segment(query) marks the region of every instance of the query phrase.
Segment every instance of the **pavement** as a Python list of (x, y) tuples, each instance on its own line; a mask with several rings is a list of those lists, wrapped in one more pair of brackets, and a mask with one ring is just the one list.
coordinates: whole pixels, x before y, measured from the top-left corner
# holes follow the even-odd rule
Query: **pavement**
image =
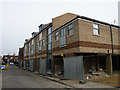
[(114, 88), (114, 87), (106, 85), (96, 83), (89, 81), (85, 82), (87, 83), (81, 84), (80, 85), (79, 80), (62, 80), (55, 78), (47, 76), (44, 76), (45, 78), (56, 82), (67, 86), (73, 88)]
[[(87, 83), (81, 84), (80, 85), (79, 80), (65, 80), (67, 79), (60, 80), (59, 78), (47, 76), (41, 75), (37, 72), (34, 72), (34, 74), (39, 75), (44, 78), (55, 82), (58, 83), (59, 83), (68, 87), (69, 88), (102, 88), (100, 89), (105, 88), (107, 88), (105, 89), (110, 88), (115, 90), (116, 88), (116, 90), (119, 89), (111, 86), (95, 83), (90, 81), (85, 82)], [(27, 70), (26, 69), (26, 71), (27, 71)]]

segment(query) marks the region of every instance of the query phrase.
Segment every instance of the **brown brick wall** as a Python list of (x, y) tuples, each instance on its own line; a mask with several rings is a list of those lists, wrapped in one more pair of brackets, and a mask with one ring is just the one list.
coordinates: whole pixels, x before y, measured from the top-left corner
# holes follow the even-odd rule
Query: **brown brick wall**
[[(64, 50), (69, 50), (69, 52), (74, 53), (81, 53), (79, 52), (83, 53), (81, 52), (88, 53), (99, 53), (97, 52), (102, 53), (109, 53), (107, 52), (108, 48), (112, 53), (112, 46), (108, 44), (99, 43), (89, 42), (81, 41), (77, 41), (79, 42), (70, 43), (72, 44), (67, 44), (67, 46), (63, 47), (59, 47), (53, 48), (53, 55), (56, 55), (54, 54), (59, 55), (60, 53), (64, 53), (65, 55), (66, 51)], [(114, 46), (114, 50), (116, 50), (120, 49), (120, 46)], [(76, 47), (77, 50), (75, 50)]]
[[(74, 50), (72, 50), (72, 48), (74, 48), (74, 47), (76, 48), (79, 45), (79, 42), (78, 41), (79, 41), (79, 33), (78, 32), (80, 31), (78, 30), (78, 20), (75, 21), (73, 22), (73, 28), (74, 29), (73, 32), (74, 34), (70, 36), (68, 35), (68, 25), (67, 24), (65, 28), (66, 28), (66, 46), (64, 46), (62, 47), (60, 46), (60, 29), (59, 29), (59, 40), (58, 41), (55, 41), (55, 32), (54, 31), (52, 37), (53, 38), (53, 42), (52, 45), (54, 45), (52, 47), (53, 48), (53, 54), (56, 54), (59, 55), (58, 53), (54, 53), (55, 51), (58, 51), (59, 53), (61, 52), (61, 53), (66, 53), (64, 51), (61, 51), (61, 50), (63, 50), (63, 49), (68, 49), (69, 48), (70, 49), (71, 48), (71, 52), (75, 53), (75, 52), (79, 52), (79, 47), (77, 48), (77, 50), (74, 51)], [(59, 51), (60, 51), (60, 52)]]
[(54, 30), (68, 22), (78, 16), (75, 14), (69, 13), (65, 13), (67, 14), (64, 14), (60, 16), (56, 17), (52, 19), (52, 23), (53, 25), (52, 30)]
[[(82, 47), (80, 47), (80, 52), (91, 52), (95, 53), (93, 52), (98, 53), (107, 53), (107, 48), (108, 50), (109, 48), (112, 54), (111, 45), (111, 39), (110, 26), (105, 25), (101, 24), (99, 24), (100, 35), (96, 36), (98, 35), (93, 35), (93, 22), (86, 21), (79, 19), (79, 40), (85, 42), (92, 42), (94, 43), (89, 43), (89, 46), (88, 45), (84, 43), (85, 45), (80, 45), (84, 47)], [(115, 31), (115, 28), (112, 28), (113, 33), (113, 37), (114, 49), (118, 49), (119, 48), (118, 45), (118, 32), (117, 28)], [(117, 51), (114, 53), (118, 54), (118, 50), (114, 50)], [(93, 46), (93, 49), (88, 47), (91, 47)], [(87, 46), (85, 47), (83, 46)], [(85, 48), (87, 47), (87, 49)], [(102, 49), (103, 47), (104, 49)], [(104, 50), (105, 48), (106, 50)], [(95, 43), (97, 44), (94, 44)]]
[(47, 36), (46, 37), (47, 34), (47, 30), (44, 30), (42, 33), (42, 37), (45, 41), (45, 44), (42, 48), (42, 52), (45, 51), (46, 51), (46, 46), (47, 42), (46, 44), (47, 40), (47, 37), (46, 39)]
[(101, 25), (100, 23), (99, 27), (100, 35), (98, 36), (93, 34), (93, 22), (91, 22), (79, 19), (79, 29), (80, 41), (93, 42), (98, 43), (111, 44), (111, 38), (110, 34), (111, 36), (110, 31), (110, 27), (109, 26)]

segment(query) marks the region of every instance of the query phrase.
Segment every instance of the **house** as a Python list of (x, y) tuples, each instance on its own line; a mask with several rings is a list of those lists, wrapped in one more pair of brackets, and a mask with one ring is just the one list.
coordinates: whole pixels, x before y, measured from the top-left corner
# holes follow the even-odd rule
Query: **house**
[(0, 56), (0, 61), (2, 61), (2, 56)]
[(3, 61), (10, 64), (11, 63), (18, 62), (18, 56), (14, 54), (12, 55), (8, 55), (10, 54), (6, 55), (3, 55)]
[[(51, 23), (47, 24), (41, 24), (39, 27), (39, 32), (37, 33), (32, 33), (32, 37), (28, 42), (24, 44), (24, 60), (30, 60), (29, 65), (30, 66), (32, 67), (31, 71), (38, 71), (42, 74), (46, 75), (50, 74), (54, 75), (55, 74), (60, 75), (64, 74), (64, 78), (71, 79), (83, 79), (84, 77), (84, 73), (87, 73), (91, 67), (94, 67), (98, 72), (100, 68), (101, 68), (107, 72), (108, 74), (112, 74), (113, 69), (117, 70), (119, 68), (116, 68), (117, 66), (118, 59), (117, 59), (120, 54), (120, 44), (119, 46), (120, 40), (119, 42), (120, 27), (115, 25), (111, 25), (111, 24), (93, 19), (86, 17), (70, 13), (67, 13), (53, 18)], [(26, 52), (28, 52), (31, 54), (26, 54)]]
[(19, 67), (23, 67), (23, 61), (24, 51), (24, 47), (20, 48), (19, 47), (18, 59), (18, 63)]

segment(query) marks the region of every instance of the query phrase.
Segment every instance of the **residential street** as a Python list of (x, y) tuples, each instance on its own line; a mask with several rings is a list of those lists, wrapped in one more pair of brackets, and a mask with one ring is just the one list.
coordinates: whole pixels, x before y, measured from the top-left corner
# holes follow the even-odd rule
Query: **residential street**
[(13, 65), (9, 65), (9, 69), (7, 70), (3, 70), (2, 73), (2, 88), (65, 88), (67, 87), (61, 84), (57, 83), (56, 83), (52, 81), (45, 79), (44, 78), (39, 76), (40, 75), (35, 75), (34, 73), (25, 71), (20, 69), (17, 67)]

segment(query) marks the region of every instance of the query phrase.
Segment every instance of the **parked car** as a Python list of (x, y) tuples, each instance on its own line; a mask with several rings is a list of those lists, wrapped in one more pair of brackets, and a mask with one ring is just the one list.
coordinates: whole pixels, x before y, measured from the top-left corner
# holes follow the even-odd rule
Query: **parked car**
[(8, 64), (7, 64), (4, 62), (2, 62), (1, 66), (1, 70), (4, 70), (8, 69)]
[(10, 61), (10, 65), (13, 65), (15, 63), (11, 62)]

